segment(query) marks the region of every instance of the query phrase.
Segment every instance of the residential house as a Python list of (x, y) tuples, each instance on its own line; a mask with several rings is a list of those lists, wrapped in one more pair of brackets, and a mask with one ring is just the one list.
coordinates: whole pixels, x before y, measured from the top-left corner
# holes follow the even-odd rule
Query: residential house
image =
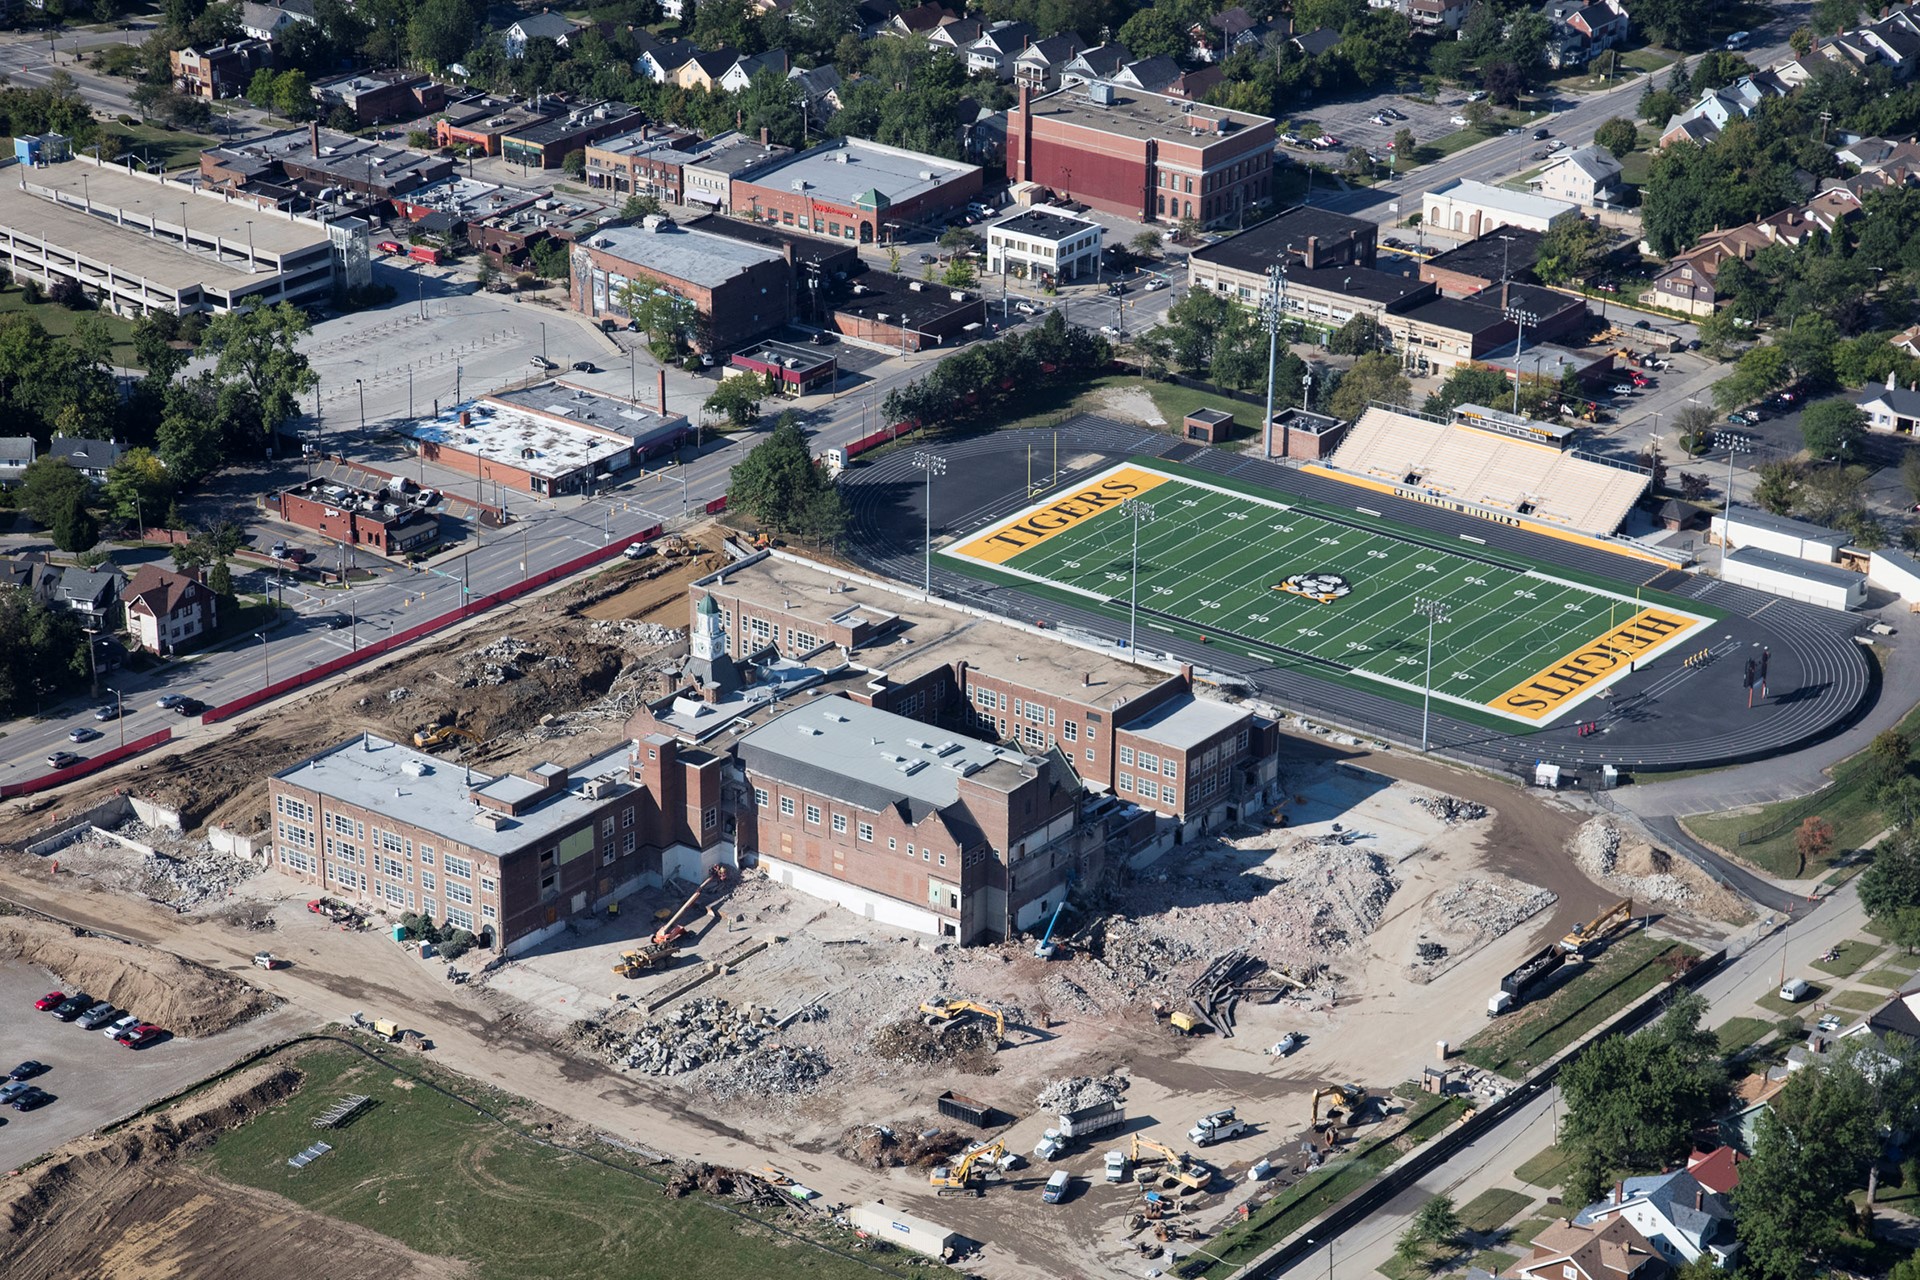
[(1920, 17), (1915, 16), (1911, 7), (1891, 11), (1883, 10), (1881, 20), (1855, 32), (1845, 33), (1850, 46), (1857, 47), (1864, 56), (1861, 60), (1863, 66), (1885, 66), (1897, 81), (1910, 78), (1916, 65), (1920, 63)]
[(274, 3), (255, 3), (250, 0), (242, 5), (240, 24), (243, 34), (252, 39), (271, 42), (296, 22), (317, 23), (317, 14), (313, 0), (278, 0)]
[(1061, 72), (1066, 65), (1086, 50), (1085, 42), (1071, 31), (1032, 42), (1013, 59), (1013, 77), (1017, 86), (1025, 87), (1037, 93), (1059, 88)]
[[(1683, 138), (1695, 141), (1711, 140), (1733, 120), (1751, 117), (1766, 98), (1782, 96), (1786, 90), (1776, 81), (1758, 76), (1744, 76), (1728, 86), (1704, 91), (1697, 103), (1671, 118), (1662, 132), (1660, 143), (1663, 147)], [(1683, 128), (1695, 121), (1705, 122), (1706, 130)]]
[(689, 90), (710, 90), (717, 87), (720, 78), (738, 62), (739, 56), (731, 50), (722, 49), (710, 51), (696, 51), (671, 77), (670, 82), (681, 88)]
[(160, 655), (170, 655), (184, 645), (211, 634), (217, 629), (217, 599), (212, 590), (197, 578), (149, 564), (141, 567), (124, 589), (126, 628), (141, 649)]
[(941, 25), (960, 20), (961, 11), (929, 1), (895, 14), (884, 24), (883, 31), (889, 35), (928, 37)]
[(523, 58), (529, 41), (539, 38), (551, 39), (561, 47), (566, 47), (571, 36), (583, 26), (549, 9), (520, 19), (508, 26), (502, 36), (508, 58), (517, 59)]
[(823, 119), (843, 106), (838, 90), (842, 82), (837, 69), (831, 64), (813, 68), (790, 68), (787, 74), (788, 79), (798, 94), (799, 104), (815, 118)]
[(1134, 58), (1124, 45), (1108, 42), (1086, 50), (1070, 59), (1060, 70), (1058, 81), (1060, 88), (1071, 88), (1084, 83), (1109, 80)]
[(1195, 61), (1210, 63), (1223, 60), (1237, 47), (1240, 38), (1262, 25), (1250, 15), (1244, 7), (1235, 6), (1222, 10), (1208, 19), (1191, 24), (1187, 33), (1190, 42), (1189, 57)]
[(175, 89), (182, 94), (212, 101), (242, 96), (256, 71), (273, 65), (273, 48), (267, 41), (248, 38), (202, 48), (190, 47), (169, 51), (170, 68)]
[(93, 571), (76, 568), (58, 569), (59, 577), (52, 591), (52, 601), (65, 607), (77, 615), (86, 629), (100, 631), (112, 629), (109, 624), (115, 617), (115, 608), (126, 581), (125, 575), (110, 564), (101, 570)]
[(1629, 1179), (1616, 1183), (1608, 1199), (1586, 1206), (1573, 1221), (1580, 1226), (1601, 1226), (1617, 1218), (1629, 1222), (1671, 1266), (1676, 1268), (1708, 1256), (1721, 1267), (1734, 1262), (1740, 1250), (1735, 1236), (1733, 1214), (1724, 1195), (1710, 1190), (1685, 1169)]
[(742, 92), (749, 86), (754, 76), (762, 70), (771, 70), (783, 76), (789, 71), (787, 55), (784, 50), (771, 50), (758, 54), (739, 57), (718, 79), (719, 88), (731, 93)]
[(683, 66), (700, 51), (691, 41), (672, 39), (654, 41), (636, 56), (634, 64), (635, 73), (647, 77), (659, 85), (671, 82)]
[(1457, 32), (1470, 8), (1470, 0), (1410, 0), (1408, 15), (1412, 30), (1429, 35)]
[(1659, 303), (1695, 315), (1708, 315), (1717, 305), (1716, 281), (1719, 268), (1728, 258), (1747, 258), (1770, 244), (1796, 246), (1809, 242), (1814, 236), (1829, 234), (1843, 222), (1859, 213), (1860, 198), (1844, 186), (1820, 192), (1809, 202), (1742, 226), (1709, 233), (1690, 249), (1675, 255), (1654, 279), (1654, 290)]
[(1694, 1151), (1689, 1156), (1686, 1168), (1707, 1190), (1728, 1196), (1739, 1183), (1739, 1166), (1749, 1158), (1735, 1147), (1723, 1145), (1710, 1151)]
[(966, 50), (986, 32), (986, 24), (976, 19), (962, 18), (943, 23), (927, 33), (926, 38), (930, 47), (964, 57)]
[(1623, 192), (1622, 166), (1609, 150), (1595, 145), (1589, 145), (1565, 153), (1551, 162), (1529, 182), (1530, 189), (1551, 198), (1564, 200), (1583, 207), (1609, 205), (1619, 202)]
[[(892, 0), (858, 0), (854, 13), (857, 34), (867, 38), (880, 34), (896, 13), (897, 7)], [(804, 24), (811, 23), (810, 15), (802, 13), (796, 15), (794, 20)]]
[(1594, 58), (1626, 40), (1630, 25), (1627, 11), (1618, 0), (1592, 0), (1588, 4), (1576, 0), (1550, 0), (1541, 8), (1551, 27), (1546, 52), (1549, 65), (1555, 68), (1584, 66)]
[(1626, 1218), (1615, 1217), (1602, 1224), (1581, 1224), (1567, 1220), (1551, 1222), (1534, 1237), (1528, 1258), (1514, 1264), (1504, 1273), (1506, 1280), (1665, 1280), (1673, 1274), (1674, 1268)]
[(1920, 359), (1920, 324), (1909, 327), (1890, 339), (1890, 344), (1898, 350), (1916, 359)]
[(12, 483), (18, 481), (27, 467), (31, 465), (37, 455), (35, 440), (31, 436), (21, 437), (0, 437), (0, 483)]
[(100, 481), (105, 479), (108, 471), (125, 453), (128, 446), (116, 441), (79, 437), (55, 436), (50, 443), (48, 456), (61, 459), (90, 479)]
[(1295, 35), (1292, 39), (1293, 44), (1304, 56), (1315, 59), (1326, 56), (1340, 44), (1342, 38), (1340, 32), (1330, 27), (1322, 27), (1308, 33)]
[(966, 51), (968, 74), (973, 75), (991, 74), (1000, 81), (1008, 81), (1014, 78), (1016, 57), (1033, 42), (1036, 32), (1030, 24), (1020, 21), (1000, 21), (992, 24)]
[(1184, 71), (1173, 59), (1163, 56), (1156, 56), (1127, 63), (1110, 79), (1116, 84), (1157, 94), (1169, 94), (1170, 86), (1176, 85), (1182, 78)]
[[(1898, 387), (1893, 373), (1889, 373), (1886, 384), (1860, 393), (1854, 402), (1867, 416), (1868, 429), (1903, 435), (1914, 435), (1920, 426), (1920, 390)], [(1920, 1000), (1920, 991), (1899, 993), (1861, 1025), (1876, 1031), (1894, 1031), (1905, 1024), (1914, 1024), (1915, 1030), (1903, 1033), (1920, 1042), (1920, 1009), (1914, 1001)]]

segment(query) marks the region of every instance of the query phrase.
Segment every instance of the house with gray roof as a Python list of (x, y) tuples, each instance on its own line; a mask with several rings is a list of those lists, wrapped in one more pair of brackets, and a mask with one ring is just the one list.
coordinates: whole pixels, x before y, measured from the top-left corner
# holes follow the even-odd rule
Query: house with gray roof
[(48, 456), (63, 460), (89, 478), (97, 481), (105, 479), (108, 471), (125, 453), (128, 446), (116, 441), (79, 437), (55, 436), (50, 443)]
[(1708, 1256), (1718, 1266), (1728, 1266), (1738, 1259), (1740, 1247), (1735, 1235), (1733, 1213), (1726, 1197), (1707, 1188), (1691, 1173), (1683, 1169), (1661, 1174), (1629, 1178), (1615, 1184), (1607, 1199), (1585, 1207), (1572, 1221), (1581, 1226), (1597, 1226), (1619, 1218), (1632, 1224), (1663, 1258), (1676, 1268)]
[(524, 57), (528, 42), (537, 38), (551, 39), (562, 48), (566, 47), (571, 36), (583, 26), (549, 9), (520, 19), (508, 26), (503, 33), (505, 52), (509, 58), (518, 59)]
[(1611, 205), (1620, 199), (1623, 187), (1622, 166), (1610, 151), (1596, 145), (1588, 145), (1565, 153), (1542, 169), (1528, 184), (1530, 189), (1550, 198), (1562, 200), (1584, 207)]
[(0, 483), (11, 483), (17, 481), (38, 455), (35, 439), (29, 437), (0, 437)]
[(1867, 426), (1873, 430), (1904, 435), (1914, 435), (1920, 424), (1920, 389), (1900, 388), (1893, 373), (1889, 373), (1886, 384), (1858, 393), (1854, 402), (1867, 416)]

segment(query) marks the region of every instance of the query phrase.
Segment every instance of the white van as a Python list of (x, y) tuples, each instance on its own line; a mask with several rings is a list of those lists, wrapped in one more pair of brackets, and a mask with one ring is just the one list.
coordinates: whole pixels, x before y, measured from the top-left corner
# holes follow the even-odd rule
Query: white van
[(1812, 987), (1804, 978), (1792, 978), (1779, 989), (1779, 997), (1783, 1000), (1791, 1002), (1797, 1002), (1806, 998), (1812, 993)]
[(1071, 1181), (1070, 1176), (1065, 1170), (1053, 1172), (1043, 1189), (1043, 1202), (1052, 1204), (1060, 1202), (1065, 1197)]
[(1740, 50), (1748, 46), (1751, 40), (1751, 33), (1746, 31), (1737, 31), (1729, 36), (1725, 44), (1725, 48), (1730, 51)]

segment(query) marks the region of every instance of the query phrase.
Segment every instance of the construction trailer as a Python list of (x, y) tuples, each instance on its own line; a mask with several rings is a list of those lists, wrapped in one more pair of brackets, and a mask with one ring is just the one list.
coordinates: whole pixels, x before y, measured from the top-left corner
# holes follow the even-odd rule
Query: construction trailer
[(957, 1256), (965, 1240), (960, 1234), (889, 1205), (870, 1203), (854, 1206), (847, 1210), (847, 1218), (853, 1227), (871, 1237), (937, 1260), (948, 1261)]

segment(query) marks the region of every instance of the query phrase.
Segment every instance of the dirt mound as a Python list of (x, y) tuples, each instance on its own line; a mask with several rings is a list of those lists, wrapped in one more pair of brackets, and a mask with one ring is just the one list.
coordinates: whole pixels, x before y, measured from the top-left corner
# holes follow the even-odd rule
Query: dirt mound
[(336, 1280), (379, 1280), (396, 1275), (447, 1280), (466, 1275), (465, 1265), (420, 1255), (374, 1232), (292, 1207), (280, 1197), (223, 1182), (175, 1162), (178, 1153), (195, 1150), (298, 1091), (302, 1075), (290, 1065), (266, 1065), (241, 1074), (161, 1114), (145, 1118), (110, 1136), (78, 1139), (0, 1189), (0, 1272), (13, 1280), (59, 1280), (82, 1275), (103, 1280), (149, 1280), (153, 1277), (319, 1275)]
[(885, 1059), (929, 1066), (953, 1067), (971, 1074), (988, 1074), (995, 1070), (996, 1034), (992, 1024), (983, 1019), (947, 1023), (939, 1026), (927, 1026), (920, 1018), (908, 1017), (882, 1027), (872, 1036), (871, 1047), (875, 1053)]
[(26, 917), (0, 918), (0, 959), (18, 959), (50, 969), (69, 989), (81, 989), (181, 1035), (195, 1037), (217, 1033), (277, 1006), (278, 999), (239, 979), (166, 953), (93, 935), (78, 935), (69, 927)]
[(1580, 828), (1572, 841), (1574, 858), (1580, 869), (1595, 879), (1643, 901), (1663, 903), (1700, 915), (1734, 923), (1750, 918), (1743, 902), (1693, 863), (1622, 830), (1611, 818), (1595, 817)]
[(906, 1166), (929, 1168), (944, 1163), (964, 1149), (969, 1141), (964, 1135), (943, 1129), (933, 1129), (915, 1132), (902, 1123), (890, 1126), (862, 1125), (848, 1129), (842, 1136), (838, 1149), (842, 1155), (872, 1169)]
[(1037, 1105), (1044, 1111), (1065, 1112), (1121, 1101), (1130, 1083), (1126, 1077), (1118, 1075), (1108, 1075), (1103, 1077), (1071, 1077), (1052, 1081), (1040, 1091), (1036, 1098)]

